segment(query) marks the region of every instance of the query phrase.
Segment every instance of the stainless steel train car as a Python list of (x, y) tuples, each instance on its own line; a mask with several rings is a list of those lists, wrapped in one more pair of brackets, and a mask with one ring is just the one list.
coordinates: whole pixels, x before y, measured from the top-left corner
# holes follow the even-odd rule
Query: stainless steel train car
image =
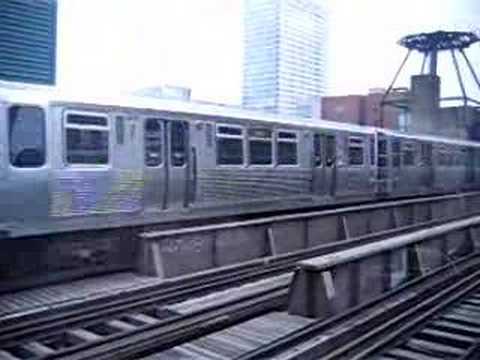
[(0, 95), (0, 234), (7, 237), (150, 223), (208, 216), (271, 210), (421, 194), (454, 192), (477, 187), (480, 182), (480, 145), (473, 142), (426, 136), (413, 136), (382, 129), (356, 126), (320, 120), (309, 122), (248, 113), (234, 109), (180, 102), (141, 98), (95, 99), (66, 99), (51, 94), (11, 90)]

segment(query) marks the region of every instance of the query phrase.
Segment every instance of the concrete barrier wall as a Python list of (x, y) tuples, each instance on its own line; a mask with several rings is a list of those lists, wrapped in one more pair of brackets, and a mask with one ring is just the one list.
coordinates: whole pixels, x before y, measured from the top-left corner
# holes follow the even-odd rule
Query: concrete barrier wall
[[(280, 216), (271, 218), (177, 230), (150, 232), (140, 234), (137, 244), (139, 248), (138, 268), (141, 273), (167, 278), (173, 277), (270, 256), (275, 256), (329, 244), (391, 229), (399, 228), (432, 220), (454, 218), (460, 215), (480, 211), (480, 194), (465, 194), (464, 195), (440, 197), (433, 201), (413, 200), (386, 203), (381, 205), (368, 205), (361, 207), (341, 209), (302, 214)], [(455, 251), (459, 239), (446, 240), (446, 245), (451, 251)]]
[[(480, 251), (480, 216), (473, 217), (434, 227), (430, 229), (393, 237), (379, 244), (367, 244), (333, 254), (302, 261), (298, 265), (290, 291), (289, 304), (289, 312), (292, 314), (323, 319), (338, 314), (379, 297), (384, 293), (411, 279), (427, 274), (462, 257), (469, 255), (474, 251)], [(456, 204), (452, 204), (446, 209), (455, 209)]]

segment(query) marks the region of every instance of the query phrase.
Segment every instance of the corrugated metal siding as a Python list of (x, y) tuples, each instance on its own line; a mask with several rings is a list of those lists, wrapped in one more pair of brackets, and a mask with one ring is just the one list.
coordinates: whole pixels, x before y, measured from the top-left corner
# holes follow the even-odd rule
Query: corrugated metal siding
[(200, 191), (202, 201), (210, 202), (221, 201), (240, 201), (276, 197), (294, 196), (311, 194), (312, 178), (311, 170), (290, 168), (284, 169), (275, 168), (269, 169), (218, 169), (209, 169), (201, 171), (198, 178)]
[(41, 84), (55, 84), (56, 37), (57, 0), (0, 0), (0, 80)]

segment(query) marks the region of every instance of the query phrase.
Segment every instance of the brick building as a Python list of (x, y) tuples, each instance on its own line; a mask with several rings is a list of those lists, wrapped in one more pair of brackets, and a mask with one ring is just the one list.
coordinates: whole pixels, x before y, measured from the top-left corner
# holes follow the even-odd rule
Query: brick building
[(361, 125), (383, 127), (391, 129), (398, 129), (404, 127), (404, 122), (401, 110), (388, 106), (384, 108), (383, 125), (381, 119), (381, 103), (385, 90), (383, 89), (373, 89), (366, 95), (327, 96), (321, 99), (321, 106), (314, 109), (318, 109), (314, 116), (316, 118), (320, 118), (328, 120)]

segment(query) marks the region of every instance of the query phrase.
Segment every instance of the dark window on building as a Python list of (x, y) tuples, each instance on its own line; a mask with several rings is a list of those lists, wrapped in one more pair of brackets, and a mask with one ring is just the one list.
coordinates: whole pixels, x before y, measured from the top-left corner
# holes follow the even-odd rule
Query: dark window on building
[(12, 106), (9, 110), (9, 146), (10, 162), (12, 166), (23, 168), (32, 168), (44, 166), (46, 156), (45, 123), (45, 113), (41, 108), (30, 106)]
[(250, 165), (269, 165), (273, 163), (272, 156), (272, 134), (271, 130), (267, 129), (248, 129), (249, 153)]
[(314, 167), (318, 167), (322, 166), (322, 148), (321, 150), (322, 142), (322, 136), (319, 134), (315, 134), (313, 139), (314, 157)]
[(171, 123), (171, 165), (175, 167), (180, 167), (186, 164), (187, 149), (187, 131), (188, 127), (187, 123), (183, 122), (176, 121)]
[(364, 143), (363, 139), (351, 137), (350, 139), (349, 137), (348, 150), (348, 161), (349, 165), (360, 166), (364, 164)]
[(145, 165), (149, 167), (155, 167), (161, 165), (163, 162), (163, 122), (159, 119), (150, 118), (145, 121), (144, 137), (145, 153)]
[(98, 165), (107, 164), (109, 160), (109, 132), (108, 121), (106, 117), (96, 115), (80, 114), (68, 114), (65, 125), (66, 129), (66, 159), (68, 164), (83, 164)]
[(403, 165), (406, 166), (414, 166), (415, 164), (415, 149), (414, 144), (409, 143), (405, 143), (404, 145), (403, 143)]
[(217, 153), (217, 165), (244, 165), (243, 143), (244, 139), (243, 134), (243, 128), (239, 127), (234, 127), (223, 125), (217, 127), (216, 139)]
[(328, 135), (326, 139), (326, 166), (328, 167), (332, 167), (335, 165), (336, 161), (336, 141), (335, 137), (336, 136)]
[(277, 135), (277, 165), (297, 165), (298, 161), (297, 148), (297, 134), (293, 132), (279, 131)]

